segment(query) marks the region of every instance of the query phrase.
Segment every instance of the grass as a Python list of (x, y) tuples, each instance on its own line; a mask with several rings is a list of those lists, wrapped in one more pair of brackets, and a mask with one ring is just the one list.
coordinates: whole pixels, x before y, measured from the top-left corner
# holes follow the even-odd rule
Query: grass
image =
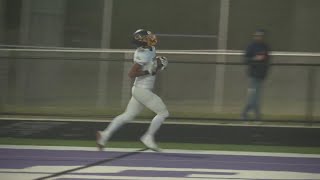
[[(160, 147), (166, 149), (173, 149), (196, 150), (210, 150), (233, 151), (237, 151), (260, 152), (266, 152), (287, 153), (313, 154), (320, 154), (320, 147), (305, 147), (273, 146), (251, 145), (243, 145), (221, 144), (202, 144), (180, 143), (169, 143), (163, 142), (159, 143)], [(95, 147), (95, 141), (83, 140), (72, 140), (50, 139), (38, 139), (16, 138), (0, 138), (0, 145), (30, 145), (53, 146), (68, 146), (91, 147)], [(139, 142), (124, 142), (110, 142), (107, 147), (126, 148), (143, 148), (144, 146)]]
[[(102, 108), (88, 107), (62, 107), (57, 105), (49, 106), (20, 106), (6, 105), (1, 109), (2, 113), (6, 113), (18, 115), (27, 115), (50, 116), (55, 116), (66, 117), (70, 116), (85, 117), (100, 118), (109, 117), (113, 117), (123, 112), (123, 108), (115, 107)], [(226, 119), (240, 119), (240, 112), (229, 113), (225, 112), (219, 113), (213, 113), (210, 109), (194, 110), (196, 109), (190, 110), (182, 106), (178, 108), (169, 107), (171, 117), (175, 117), (180, 119), (184, 122), (183, 118), (199, 119), (196, 121), (206, 121), (205, 118)], [(271, 114), (267, 114), (262, 117), (265, 119), (289, 120), (287, 119), (296, 120), (302, 120), (306, 117), (303, 115), (289, 115), (285, 114), (281, 115)], [(151, 111), (145, 110), (141, 115), (142, 118), (150, 118), (154, 115)], [(314, 117), (315, 119), (319, 119), (320, 117)]]

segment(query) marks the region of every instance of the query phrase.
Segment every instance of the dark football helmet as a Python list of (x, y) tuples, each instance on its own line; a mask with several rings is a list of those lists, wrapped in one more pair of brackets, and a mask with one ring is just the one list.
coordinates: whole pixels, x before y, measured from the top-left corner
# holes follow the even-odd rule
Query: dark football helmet
[(137, 31), (133, 33), (133, 44), (134, 44), (138, 47), (149, 47), (154, 46), (156, 45), (158, 41), (156, 35), (154, 34), (150, 31), (142, 29), (138, 29)]

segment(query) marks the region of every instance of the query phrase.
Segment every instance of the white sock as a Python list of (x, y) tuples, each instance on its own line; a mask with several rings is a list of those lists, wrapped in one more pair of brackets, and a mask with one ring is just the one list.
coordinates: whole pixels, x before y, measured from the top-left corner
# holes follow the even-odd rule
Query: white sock
[(164, 121), (166, 117), (167, 116), (160, 115), (156, 115), (153, 119), (145, 135), (149, 135), (153, 137), (160, 127)]
[(121, 114), (111, 121), (111, 122), (105, 130), (101, 132), (101, 140), (103, 145), (108, 141), (115, 131), (116, 131), (123, 126), (123, 125), (132, 120), (132, 117), (131, 117), (126, 114)]

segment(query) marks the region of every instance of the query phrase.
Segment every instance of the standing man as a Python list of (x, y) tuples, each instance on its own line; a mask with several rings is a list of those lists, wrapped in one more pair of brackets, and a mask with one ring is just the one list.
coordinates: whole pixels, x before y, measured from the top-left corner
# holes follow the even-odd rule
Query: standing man
[(261, 118), (260, 106), (260, 102), (262, 87), (264, 81), (267, 75), (269, 69), (270, 63), (269, 48), (267, 44), (264, 40), (265, 35), (265, 31), (261, 29), (257, 29), (253, 35), (253, 41), (247, 48), (245, 54), (245, 62), (248, 66), (249, 85), (248, 92), (248, 100), (246, 105), (242, 113), (242, 118), (247, 121), (249, 111), (254, 111), (256, 120), (260, 120)]
[(145, 146), (152, 150), (159, 151), (158, 147), (154, 141), (154, 136), (155, 134), (169, 114), (167, 109), (161, 98), (152, 92), (156, 78), (156, 74), (160, 71), (165, 69), (168, 63), (167, 58), (160, 56), (156, 56), (156, 51), (155, 46), (157, 43), (157, 38), (154, 34), (147, 30), (139, 29), (133, 35), (133, 42), (137, 47), (137, 48), (134, 54), (134, 63), (128, 74), (130, 78), (136, 78), (132, 90), (132, 97), (127, 106), (125, 112), (113, 119), (107, 128), (103, 131), (97, 131), (97, 145), (100, 151), (104, 146), (114, 133), (116, 131), (123, 125), (131, 121), (146, 107), (153, 111), (156, 115), (153, 119), (146, 133), (140, 139)]

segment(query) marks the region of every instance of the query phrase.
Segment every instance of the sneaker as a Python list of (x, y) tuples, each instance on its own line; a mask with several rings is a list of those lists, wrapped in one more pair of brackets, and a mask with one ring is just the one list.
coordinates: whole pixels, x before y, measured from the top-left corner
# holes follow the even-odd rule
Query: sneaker
[(159, 149), (156, 143), (154, 142), (154, 138), (150, 135), (145, 135), (140, 138), (140, 139), (143, 144), (148, 148), (152, 150), (157, 152), (161, 152), (161, 151), (160, 147)]
[(96, 144), (99, 151), (102, 151), (104, 147), (104, 146), (101, 142), (101, 133), (102, 132), (98, 131), (96, 133)]

